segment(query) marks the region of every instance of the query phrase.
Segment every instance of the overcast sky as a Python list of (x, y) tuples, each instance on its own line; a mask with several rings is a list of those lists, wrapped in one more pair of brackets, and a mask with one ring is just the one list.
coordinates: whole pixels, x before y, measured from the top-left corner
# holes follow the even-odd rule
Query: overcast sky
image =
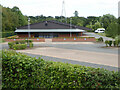
[[(118, 3), (120, 0), (64, 0), (65, 2), (65, 7), (66, 15), (67, 17), (74, 16), (74, 14), (73, 14), (75, 10), (78, 11), (80, 17), (81, 16), (85, 16), (83, 17), (92, 16), (101, 16), (105, 14), (111, 14), (117, 17), (118, 17)], [(2, 3), (0, 0), (0, 4), (6, 7), (8, 7), (12, 8), (13, 6), (17, 6), (21, 10), (24, 15), (33, 16), (41, 15), (43, 14), (45, 16), (61, 16), (62, 8), (62, 4), (63, 0), (2, 0)]]

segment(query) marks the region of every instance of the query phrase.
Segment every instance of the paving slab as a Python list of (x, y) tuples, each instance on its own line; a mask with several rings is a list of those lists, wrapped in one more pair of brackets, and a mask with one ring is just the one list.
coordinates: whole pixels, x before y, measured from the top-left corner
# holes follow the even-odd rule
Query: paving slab
[(67, 59), (72, 60), (85, 62), (97, 64), (107, 65), (109, 66), (118, 67), (118, 54), (107, 53), (97, 52), (93, 52), (81, 50), (73, 50), (60, 48), (50, 47), (40, 47), (38, 48), (31, 49), (25, 50), (18, 50), (16, 51), (30, 54), (40, 55), (52, 57), (64, 59)]
[(106, 65), (96, 64), (85, 62), (78, 61), (66, 59), (57, 58), (53, 57), (45, 56), (32, 54), (24, 53), (25, 54), (32, 57), (39, 58), (39, 57), (47, 61), (61, 62), (65, 63), (78, 64), (82, 66), (90, 67), (97, 68), (102, 68), (106, 69), (110, 71), (116, 71), (120, 70), (120, 69), (119, 69), (116, 67), (108, 66)]

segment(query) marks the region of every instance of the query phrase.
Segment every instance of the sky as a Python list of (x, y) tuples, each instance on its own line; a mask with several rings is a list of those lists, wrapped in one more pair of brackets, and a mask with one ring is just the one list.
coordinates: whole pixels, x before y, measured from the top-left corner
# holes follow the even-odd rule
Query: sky
[[(64, 0), (65, 4), (64, 3), (65, 7), (66, 17), (70, 17), (75, 15), (73, 13), (76, 11), (78, 11), (80, 17), (95, 16), (102, 16), (106, 14), (111, 14), (115, 16), (116, 17), (118, 17), (118, 3), (120, 0)], [(0, 0), (0, 4), (6, 7), (10, 7), (11, 8), (15, 6), (19, 7), (19, 8), (24, 15), (31, 16), (43, 15), (46, 16), (61, 16), (62, 12), (62, 6), (63, 0), (2, 0), (1, 2)], [(63, 13), (63, 16), (65, 16), (65, 13)]]

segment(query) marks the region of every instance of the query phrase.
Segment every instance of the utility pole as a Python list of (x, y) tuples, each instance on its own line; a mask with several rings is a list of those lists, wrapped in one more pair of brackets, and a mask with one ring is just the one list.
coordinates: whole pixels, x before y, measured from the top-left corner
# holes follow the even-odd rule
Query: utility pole
[(67, 23), (66, 13), (65, 6), (65, 1), (63, 1), (62, 6), (61, 18), (61, 22), (63, 22), (63, 15), (65, 18), (65, 22)]
[(30, 32), (30, 18), (28, 18), (28, 48), (29, 46), (29, 38), (31, 37)]
[(72, 37), (71, 31), (72, 27), (72, 18), (70, 18), (70, 37)]

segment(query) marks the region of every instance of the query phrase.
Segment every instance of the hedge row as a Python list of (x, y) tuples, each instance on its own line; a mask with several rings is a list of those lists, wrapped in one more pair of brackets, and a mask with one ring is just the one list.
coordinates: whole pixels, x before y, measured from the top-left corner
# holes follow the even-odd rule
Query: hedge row
[(15, 31), (12, 32), (0, 32), (0, 36), (1, 34), (2, 33), (2, 38), (9, 37), (10, 36), (17, 35), (13, 32)]
[(53, 37), (56, 38), (95, 38), (93, 37)]
[(113, 41), (111, 40), (107, 40), (105, 41), (106, 47), (110, 46), (110, 48), (113, 44), (114, 48), (116, 45), (118, 47), (120, 43), (120, 41), (118, 40)]
[(37, 59), (23, 54), (21, 53), (17, 53), (14, 51), (3, 50), (2, 58), (3, 56), (2, 65), (2, 87), (5, 88), (19, 88), (23, 89), (30, 88), (96, 88), (94, 89), (103, 88), (110, 88), (108, 89), (115, 88), (119, 88), (120, 90), (120, 73), (118, 72), (109, 71), (104, 69), (87, 67), (83, 66), (70, 64), (66, 63), (56, 62), (50, 61), (46, 61), (40, 58)]
[(103, 42), (104, 41), (102, 37), (99, 38), (95, 40), (98, 42)]
[(115, 46), (119, 47), (120, 45), (120, 35), (118, 35), (114, 38), (116, 40), (113, 41), (111, 40), (107, 40), (105, 41), (106, 47), (111, 46), (117, 47)]
[(27, 47), (28, 41), (29, 43), (29, 47), (32, 48), (33, 46), (32, 40), (20, 40), (22, 41), (17, 41), (9, 42), (8, 44), (10, 49), (19, 50), (26, 49)]
[(14, 45), (13, 46), (14, 51), (15, 50), (20, 50), (28, 48), (27, 47), (27, 45), (25, 44), (16, 44)]
[[(14, 35), (14, 36), (7, 37), (7, 39), (28, 39), (28, 37), (19, 37), (18, 35)], [(30, 39), (43, 39), (43, 37), (30, 37)]]

